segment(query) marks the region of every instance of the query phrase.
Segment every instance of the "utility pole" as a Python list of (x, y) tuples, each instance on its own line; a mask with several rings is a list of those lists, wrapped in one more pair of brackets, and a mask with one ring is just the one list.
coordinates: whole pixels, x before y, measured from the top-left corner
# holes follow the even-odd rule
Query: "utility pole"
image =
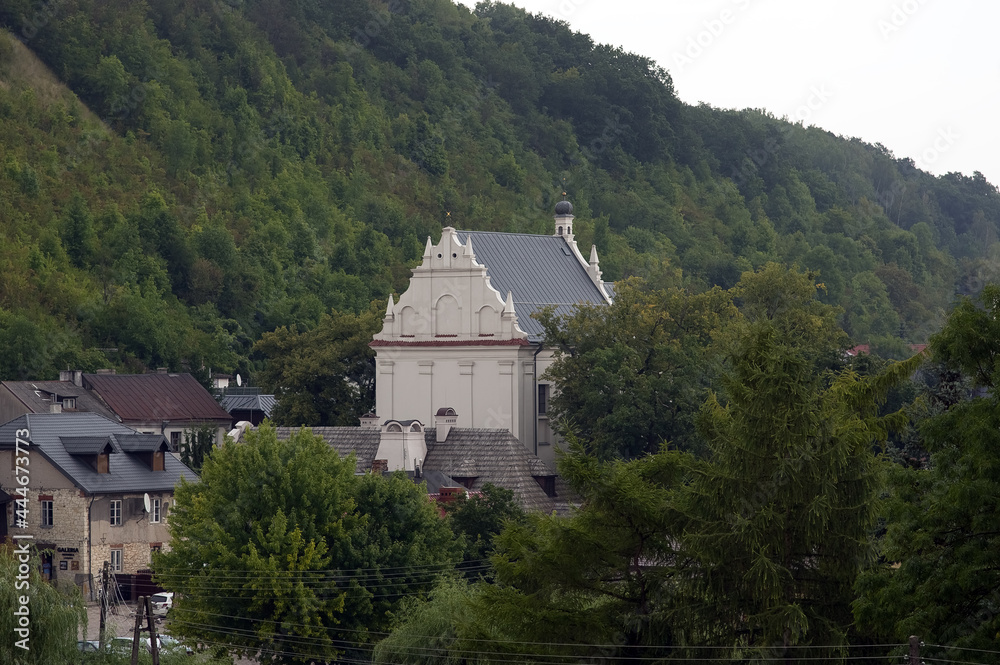
[(909, 636), (909, 665), (920, 665), (920, 641), (918, 636)]
[(159, 665), (158, 641), (155, 628), (155, 624), (151, 606), (151, 597), (146, 596), (145, 599), (145, 609), (150, 642), (150, 648), (152, 656), (152, 665)]
[(139, 642), (143, 615), (145, 608), (146, 597), (140, 595), (136, 609), (136, 615), (133, 634), (132, 647), (130, 665), (138, 665), (138, 656)]
[(99, 647), (103, 653), (106, 626), (107, 598), (108, 577), (109, 573), (109, 562), (105, 561), (103, 567), (101, 578), (101, 584), (99, 596), (100, 608)]

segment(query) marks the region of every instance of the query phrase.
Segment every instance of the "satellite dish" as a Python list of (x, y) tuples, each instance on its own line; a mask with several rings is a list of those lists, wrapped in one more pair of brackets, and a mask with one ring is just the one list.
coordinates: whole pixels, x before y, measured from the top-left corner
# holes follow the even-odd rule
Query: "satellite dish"
[(242, 387), (242, 378), (239, 372), (236, 376), (236, 382), (238, 387)]
[(145, 512), (149, 513), (151, 510), (151, 503), (150, 498), (148, 493), (144, 493), (144, 497), (143, 498), (144, 502), (144, 506)]

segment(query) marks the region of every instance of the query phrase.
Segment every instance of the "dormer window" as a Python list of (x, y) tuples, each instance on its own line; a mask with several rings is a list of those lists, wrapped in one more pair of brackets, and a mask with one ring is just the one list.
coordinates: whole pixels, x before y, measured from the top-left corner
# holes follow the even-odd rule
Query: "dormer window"
[(133, 435), (115, 435), (117, 440), (123, 452), (143, 461), (152, 472), (165, 471), (165, 454), (169, 449), (166, 439), (161, 434), (137, 434)]
[(117, 453), (109, 436), (82, 436), (80, 437), (59, 437), (67, 453), (86, 463), (99, 474), (106, 474), (110, 472), (109, 465), (109, 455)]
[(77, 407), (76, 397), (64, 397), (62, 400), (62, 405), (63, 409), (68, 409), (75, 410)]

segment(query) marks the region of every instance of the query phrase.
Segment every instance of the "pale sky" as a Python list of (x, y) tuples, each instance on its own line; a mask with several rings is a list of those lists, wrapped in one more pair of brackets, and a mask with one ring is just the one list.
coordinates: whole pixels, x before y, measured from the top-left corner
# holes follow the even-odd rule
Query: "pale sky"
[[(543, 13), (568, 22), (573, 29), (590, 35), (596, 43), (608, 43), (651, 58), (671, 73), (678, 96), (687, 103), (705, 102), (720, 108), (759, 108), (843, 135), (885, 145), (898, 157), (912, 157), (920, 168), (938, 175), (954, 170), (970, 175), (978, 169), (995, 185), (1000, 185), (1000, 14), (1000, 2), (993, 0), (714, 0), (505, 0), (534, 13)], [(471, 8), (475, 1), (460, 0)]]

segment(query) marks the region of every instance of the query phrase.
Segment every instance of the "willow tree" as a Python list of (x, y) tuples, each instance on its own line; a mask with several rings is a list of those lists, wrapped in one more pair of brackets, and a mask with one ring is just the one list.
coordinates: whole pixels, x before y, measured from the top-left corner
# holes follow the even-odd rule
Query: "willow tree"
[(87, 621), (85, 605), (78, 589), (74, 587), (59, 589), (42, 579), (38, 557), (32, 553), (25, 573), (15, 545), (0, 543), (0, 577), (5, 581), (0, 586), (0, 632), (5, 636), (0, 642), (0, 662), (15, 665), (45, 665), (63, 662), (77, 662), (80, 655), (77, 646), (78, 636)]

